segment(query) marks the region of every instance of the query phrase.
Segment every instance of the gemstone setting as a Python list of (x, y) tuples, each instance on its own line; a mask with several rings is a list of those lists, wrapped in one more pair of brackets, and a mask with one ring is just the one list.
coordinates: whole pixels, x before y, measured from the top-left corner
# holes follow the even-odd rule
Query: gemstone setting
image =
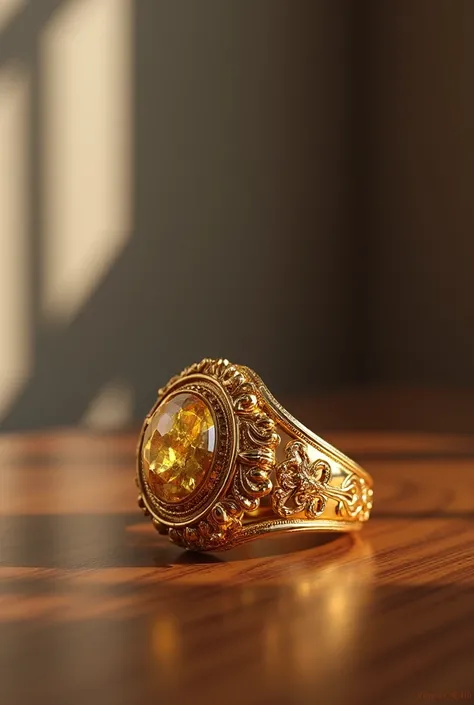
[(174, 504), (181, 502), (193, 495), (205, 479), (213, 463), (216, 447), (216, 431), (215, 422), (209, 406), (203, 398), (192, 392), (184, 391), (166, 399), (155, 409), (145, 430), (141, 451), (144, 476), (153, 495), (162, 502)]

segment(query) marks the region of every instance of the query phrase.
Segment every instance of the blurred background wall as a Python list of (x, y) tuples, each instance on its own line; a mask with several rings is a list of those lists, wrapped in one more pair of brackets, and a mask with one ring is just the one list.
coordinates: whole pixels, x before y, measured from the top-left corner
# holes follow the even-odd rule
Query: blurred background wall
[(101, 428), (121, 426), (143, 415), (153, 400), (157, 387), (187, 364), (202, 357), (223, 355), (255, 367), (278, 394), (307, 394), (355, 385), (396, 384), (448, 385), (473, 383), (474, 264), (473, 135), (474, 4), (468, 0), (338, 0), (61, 0), (0, 0), (0, 412), (4, 429), (84, 423)]

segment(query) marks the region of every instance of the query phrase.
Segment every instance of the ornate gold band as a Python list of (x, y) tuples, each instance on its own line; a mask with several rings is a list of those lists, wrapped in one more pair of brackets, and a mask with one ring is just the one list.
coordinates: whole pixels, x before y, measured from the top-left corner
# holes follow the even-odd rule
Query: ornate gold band
[(158, 392), (158, 399), (144, 423), (139, 440), (137, 458), (137, 480), (140, 506), (160, 533), (168, 534), (173, 542), (191, 550), (222, 550), (264, 535), (280, 531), (315, 530), (347, 531), (360, 529), (370, 515), (373, 494), (371, 478), (361, 467), (306, 428), (279, 404), (258, 376), (247, 367), (232, 364), (225, 360), (206, 359), (186, 369)]

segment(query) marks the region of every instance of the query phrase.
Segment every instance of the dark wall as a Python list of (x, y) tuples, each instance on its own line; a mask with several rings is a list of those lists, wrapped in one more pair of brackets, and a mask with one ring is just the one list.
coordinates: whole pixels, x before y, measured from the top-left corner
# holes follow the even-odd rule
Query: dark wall
[(370, 171), (370, 196), (367, 200), (367, 223), (371, 246), (371, 287), (369, 352), (373, 379), (427, 384), (474, 384), (474, 4), (468, 0), (400, 0), (381, 3), (375, 1), (368, 3), (370, 21), (366, 26), (368, 44), (372, 58), (367, 73), (369, 151), (367, 158)]
[(349, 60), (349, 3), (301, 1), (295, 4), (283, 0), (243, 1), (226, 0), (218, 3), (139, 3), (137, 21), (137, 136), (136, 247), (142, 249), (147, 276), (140, 284), (148, 290), (143, 314), (148, 319), (148, 363), (155, 359), (157, 376), (162, 378), (188, 362), (204, 355), (223, 355), (254, 365), (281, 390), (330, 383), (351, 376), (346, 303), (350, 291), (349, 230), (347, 207), (349, 180), (350, 65)]
[[(30, 379), (8, 413), (5, 428), (77, 423), (100, 388), (111, 379), (124, 379), (134, 390), (134, 415), (142, 416), (160, 384), (184, 366), (204, 356), (222, 356), (254, 366), (277, 392), (308, 393), (329, 387), (387, 381), (433, 383), (473, 383), (474, 263), (473, 149), (474, 5), (468, 0), (337, 1), (331, 0), (204, 0), (200, 2), (140, 0), (135, 1), (135, 225), (129, 243), (75, 320), (65, 330), (51, 330), (34, 317), (34, 367)], [(41, 224), (33, 238), (38, 253)]]

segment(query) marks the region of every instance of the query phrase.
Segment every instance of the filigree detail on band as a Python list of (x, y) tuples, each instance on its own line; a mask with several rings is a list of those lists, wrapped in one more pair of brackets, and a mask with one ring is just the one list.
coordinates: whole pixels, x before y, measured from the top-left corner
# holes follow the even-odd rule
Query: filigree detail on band
[(347, 475), (340, 488), (331, 485), (332, 473), (329, 463), (321, 459), (311, 462), (304, 443), (300, 441), (290, 441), (285, 448), (285, 460), (276, 467), (277, 485), (272, 494), (272, 505), (275, 512), (283, 518), (302, 513), (309, 519), (315, 519), (324, 512), (328, 500), (333, 499), (336, 503), (336, 512), (338, 516), (364, 521), (368, 519), (372, 505), (373, 492), (364, 479), (351, 473)]
[(340, 516), (351, 519), (357, 519), (363, 522), (369, 519), (371, 510), (373, 505), (373, 491), (364, 479), (354, 474), (349, 474), (344, 480), (341, 487), (341, 497), (336, 507), (336, 513)]

